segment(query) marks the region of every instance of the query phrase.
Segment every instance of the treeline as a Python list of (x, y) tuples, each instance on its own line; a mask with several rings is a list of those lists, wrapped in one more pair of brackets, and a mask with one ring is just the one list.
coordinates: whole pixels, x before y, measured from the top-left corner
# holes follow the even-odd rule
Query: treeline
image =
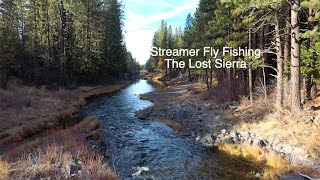
[(19, 77), (30, 83), (38, 85), (55, 83), (61, 86), (77, 83), (94, 83), (107, 81), (111, 77), (116, 78), (123, 74), (138, 73), (139, 69), (138, 64), (127, 49), (123, 37), (123, 15), (122, 4), (117, 0), (62, 0), (2, 0), (0, 3), (0, 61), (1, 87), (6, 88), (8, 77), (11, 75)]
[[(212, 82), (213, 78), (218, 79), (218, 87), (227, 89), (229, 100), (235, 100), (241, 95), (248, 95), (252, 105), (254, 102), (254, 95), (255, 91), (260, 91), (266, 99), (267, 97), (269, 84), (275, 84), (276, 100), (275, 102), (277, 109), (281, 110), (287, 106), (293, 113), (298, 112), (302, 109), (302, 104), (305, 100), (317, 97), (316, 85), (320, 80), (320, 32), (319, 28), (320, 22), (320, 0), (278, 0), (274, 1), (256, 0), (232, 0), (228, 1), (220, 0), (200, 0), (198, 7), (194, 15), (189, 14), (186, 21), (186, 25), (183, 32), (179, 30), (172, 34), (170, 26), (163, 22), (159, 30), (155, 33), (152, 46), (164, 48), (185, 48), (200, 49), (206, 46), (211, 46), (215, 48), (221, 48), (226, 46), (234, 48), (240, 48), (260, 49), (263, 54), (261, 58), (249, 57), (224, 57), (224, 61), (235, 61), (244, 60), (249, 64), (249, 69), (215, 69), (193, 70), (187, 69), (174, 71), (184, 73), (188, 71), (192, 74), (200, 74), (206, 83), (208, 88), (212, 88)], [(164, 59), (169, 57), (151, 57), (147, 64), (148, 71), (166, 71), (164, 68)], [(205, 60), (212, 57), (198, 57), (198, 59), (193, 57), (192, 60)], [(304, 92), (302, 98), (300, 91)], [(189, 58), (182, 59), (187, 61)]]

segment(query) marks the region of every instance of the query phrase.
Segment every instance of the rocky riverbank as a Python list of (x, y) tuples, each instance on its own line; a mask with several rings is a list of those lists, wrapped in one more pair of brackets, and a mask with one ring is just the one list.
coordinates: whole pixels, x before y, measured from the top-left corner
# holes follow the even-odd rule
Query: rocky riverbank
[[(319, 155), (320, 149), (317, 141), (319, 129), (319, 116), (304, 116), (297, 120), (293, 120), (284, 115), (280, 117), (276, 116), (270, 111), (266, 110), (259, 106), (252, 108), (244, 107), (243, 103), (239, 102), (223, 103), (218, 103), (215, 99), (206, 89), (204, 84), (200, 83), (185, 83), (168, 87), (161, 91), (149, 93), (141, 96), (142, 99), (147, 99), (154, 102), (154, 106), (148, 108), (138, 112), (135, 114), (141, 119), (145, 119), (164, 122), (175, 129), (182, 135), (191, 137), (204, 146), (209, 147), (215, 147), (233, 154), (242, 156), (251, 157), (259, 161), (265, 161), (267, 166), (276, 170), (268, 177), (281, 173), (307, 173), (314, 177), (319, 177), (320, 173), (320, 163)], [(302, 140), (311, 137), (315, 138), (308, 142)], [(253, 152), (252, 148), (256, 149)]]

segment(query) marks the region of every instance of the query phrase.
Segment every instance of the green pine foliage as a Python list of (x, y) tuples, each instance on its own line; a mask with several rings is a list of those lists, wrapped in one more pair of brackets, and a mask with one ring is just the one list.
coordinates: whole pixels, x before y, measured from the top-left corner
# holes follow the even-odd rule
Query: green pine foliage
[(66, 85), (70, 83), (95, 83), (101, 81), (106, 81), (111, 76), (119, 77), (120, 74), (127, 73), (132, 73), (138, 71), (138, 64), (132, 56), (127, 50), (123, 38), (123, 7), (120, 1), (116, 0), (81, 0), (77, 1), (69, 0), (4, 0), (0, 2), (0, 62), (1, 78), (3, 82), (2, 87), (5, 87), (7, 77), (11, 75), (17, 76), (25, 80), (30, 83), (34, 83), (38, 85), (57, 83), (61, 85)]

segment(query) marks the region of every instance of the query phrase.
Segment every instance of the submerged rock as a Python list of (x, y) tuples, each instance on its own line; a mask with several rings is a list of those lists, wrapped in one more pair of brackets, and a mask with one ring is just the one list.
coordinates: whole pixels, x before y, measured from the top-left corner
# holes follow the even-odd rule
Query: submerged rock
[(134, 173), (130, 176), (134, 177), (141, 176), (141, 175), (150, 171), (149, 167), (137, 167), (136, 171), (137, 170), (138, 171)]

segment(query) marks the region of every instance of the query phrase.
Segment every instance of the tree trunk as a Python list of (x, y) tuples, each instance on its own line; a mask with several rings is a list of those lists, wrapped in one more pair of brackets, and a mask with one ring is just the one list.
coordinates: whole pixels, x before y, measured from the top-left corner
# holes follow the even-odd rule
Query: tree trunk
[[(248, 68), (249, 74), (249, 80), (248, 78), (249, 84), (249, 94), (250, 104), (253, 105), (253, 83), (252, 72), (251, 57), (249, 57), (249, 70)], [(252, 48), (251, 45), (252, 47), (251, 42), (251, 29), (249, 29), (249, 47), (247, 48), (251, 49)]]
[(291, 80), (292, 84), (291, 91), (291, 112), (294, 114), (299, 113), (301, 110), (301, 104), (300, 83), (300, 39), (299, 35), (300, 31), (299, 16), (300, 4), (300, 0), (292, 0), (291, 15)]
[[(206, 68), (205, 71), (205, 81), (208, 91), (210, 89), (209, 84), (208, 72), (208, 68)], [(203, 61), (204, 59), (204, 63), (207, 59), (207, 58), (205, 55)]]
[(165, 66), (165, 75), (169, 74), (168, 73), (168, 68), (169, 67)]
[(280, 33), (280, 25), (278, 17), (276, 16), (275, 22), (276, 40), (277, 61), (277, 80), (276, 99), (276, 104), (277, 110), (282, 111), (283, 107), (283, 64), (282, 51)]
[(5, 90), (7, 89), (7, 81), (8, 83), (7, 73), (2, 73), (1, 76), (1, 88)]
[[(236, 68), (232, 68), (232, 99), (235, 100), (238, 94), (236, 93), (239, 92), (239, 88), (240, 87), (236, 86)], [(236, 61), (234, 56), (233, 58), (232, 56), (232, 61)]]
[(213, 74), (213, 69), (211, 67), (210, 72), (210, 88), (212, 88)]
[(206, 69), (205, 72), (205, 81), (208, 91), (210, 89), (209, 85), (209, 81), (208, 78), (209, 80), (208, 75), (208, 69)]
[[(263, 89), (264, 97), (265, 102), (267, 99), (266, 81), (265, 68), (263, 65), (260, 70), (262, 72), (259, 72), (259, 76), (261, 81), (261, 85)], [(268, 28), (265, 28), (265, 26), (262, 26), (260, 30), (260, 35), (259, 39), (260, 43), (259, 41), (260, 50), (263, 51), (265, 49), (265, 45), (266, 41), (265, 34), (268, 33)], [(267, 57), (267, 53), (263, 53), (262, 58), (263, 61), (262, 62), (264, 66)]]
[[(290, 47), (291, 47), (290, 44), (290, 24), (289, 19), (286, 19), (286, 23), (284, 39), (284, 56), (283, 60), (284, 80), (284, 97), (286, 97), (284, 103), (285, 101), (285, 105), (288, 105), (289, 103), (288, 98), (290, 94), (289, 82), (288, 72), (289, 70), (288, 65), (289, 65)], [(290, 16), (290, 8), (288, 8), (288, 12), (287, 13), (289, 18)]]
[(33, 67), (33, 80), (36, 84), (40, 83), (38, 81), (40, 76), (39, 76), (38, 59), (38, 17), (38, 2), (35, 0), (33, 2), (33, 21), (34, 21), (33, 28), (34, 33), (33, 36), (33, 63), (32, 61)]
[(64, 7), (63, 1), (62, 0), (59, 6), (60, 19), (61, 23), (60, 36), (60, 85), (64, 86), (66, 81), (65, 82), (66, 75), (65, 77), (66, 71), (66, 67), (65, 69), (67, 59), (66, 50), (66, 38), (67, 26), (67, 22), (66, 11)]
[(232, 101), (233, 99), (232, 100), (233, 96), (232, 98), (232, 90), (233, 92), (232, 88), (233, 90), (232, 83), (231, 68), (228, 68), (227, 73), (228, 71), (228, 82), (229, 94), (228, 92), (229, 96), (229, 100)]

